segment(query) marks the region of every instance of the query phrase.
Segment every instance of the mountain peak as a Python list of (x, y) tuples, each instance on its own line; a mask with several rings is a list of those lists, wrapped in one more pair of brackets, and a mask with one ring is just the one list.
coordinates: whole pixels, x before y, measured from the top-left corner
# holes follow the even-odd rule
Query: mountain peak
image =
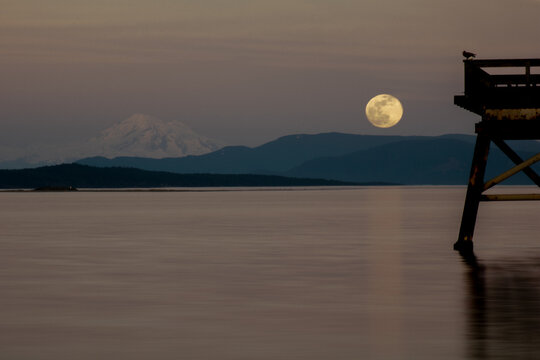
[(165, 123), (164, 121), (156, 117), (149, 115), (140, 113), (136, 113), (119, 122), (118, 124), (128, 124), (137, 125), (142, 127), (150, 125), (153, 123)]
[(174, 129), (187, 134), (200, 136), (183, 123), (178, 121), (165, 121), (156, 117), (149, 115), (138, 113), (136, 113), (125, 119), (104, 130), (101, 134), (109, 134), (114, 132), (133, 131), (148, 131), (161, 132)]
[(221, 147), (218, 143), (198, 134), (183, 123), (178, 121), (166, 121), (150, 115), (136, 113), (104, 130), (100, 136), (90, 140), (91, 147), (95, 149), (94, 154), (108, 157), (127, 156), (139, 156), (156, 158), (169, 157), (179, 157), (189, 155), (199, 155), (216, 150)]

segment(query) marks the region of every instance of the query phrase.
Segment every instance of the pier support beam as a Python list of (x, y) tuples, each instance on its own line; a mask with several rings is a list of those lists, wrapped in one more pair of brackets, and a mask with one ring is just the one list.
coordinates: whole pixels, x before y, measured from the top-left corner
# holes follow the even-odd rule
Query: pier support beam
[(477, 137), (471, 168), (462, 219), (458, 239), (454, 245), (454, 249), (463, 252), (472, 252), (473, 248), (473, 241), (472, 243), (479, 205), (484, 187), (484, 179), (490, 145), (490, 138), (480, 132)]

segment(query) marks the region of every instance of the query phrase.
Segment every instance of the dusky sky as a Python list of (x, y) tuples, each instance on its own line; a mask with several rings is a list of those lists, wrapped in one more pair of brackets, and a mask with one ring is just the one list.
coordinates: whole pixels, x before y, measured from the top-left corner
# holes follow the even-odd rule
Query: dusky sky
[[(448, 133), (472, 133), (476, 116), (453, 105), (453, 95), (463, 92), (462, 49), (477, 52), (479, 58), (539, 58), (540, 0), (205, 0), (0, 0), (0, 141), (7, 146), (31, 142), (41, 143), (70, 141), (96, 134), (102, 129), (135, 113), (145, 113), (167, 120), (181, 120), (199, 133), (232, 145), (255, 145), (290, 133), (315, 133), (332, 131), (369, 134), (434, 135)], [(389, 93), (399, 98), (405, 108), (403, 120), (391, 129), (376, 129), (365, 118), (364, 107), (371, 97), (380, 93)]]

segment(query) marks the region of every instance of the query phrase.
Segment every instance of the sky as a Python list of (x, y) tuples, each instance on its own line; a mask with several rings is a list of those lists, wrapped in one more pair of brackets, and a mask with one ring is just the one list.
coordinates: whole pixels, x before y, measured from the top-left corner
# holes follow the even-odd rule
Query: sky
[[(182, 121), (199, 133), (230, 145), (258, 145), (284, 135), (299, 133), (343, 132), (360, 134), (435, 135), (450, 133), (473, 133), (477, 116), (453, 105), (453, 96), (463, 92), (463, 66), (461, 53), (464, 49), (477, 53), (479, 58), (540, 58), (538, 43), (540, 0), (224, 0), (0, 0), (0, 146), (70, 142), (96, 135), (103, 129), (136, 113), (145, 113), (162, 119)], [(369, 99), (381, 92), (398, 97), (405, 108), (400, 124), (388, 129), (375, 128), (367, 121), (364, 108)]]

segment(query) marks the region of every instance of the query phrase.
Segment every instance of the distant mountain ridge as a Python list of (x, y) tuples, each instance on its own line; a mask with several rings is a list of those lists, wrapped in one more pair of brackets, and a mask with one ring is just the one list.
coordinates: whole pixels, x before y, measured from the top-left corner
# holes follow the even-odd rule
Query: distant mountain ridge
[(177, 158), (152, 159), (136, 157), (120, 157), (109, 159), (102, 157), (97, 157), (81, 159), (77, 163), (100, 167), (115, 166), (132, 167), (156, 171), (169, 171), (179, 173), (194, 173), (198, 172), (221, 173), (281, 173), (310, 160), (321, 157), (338, 156), (405, 139), (420, 139), (420, 136), (407, 137), (397, 136), (379, 136), (347, 134), (334, 132), (312, 135), (300, 134), (284, 136), (254, 148), (239, 146), (229, 146), (210, 153), (198, 156), (190, 156)]
[[(154, 159), (127, 157), (121, 157), (112, 159), (100, 158), (81, 159), (78, 163), (101, 167), (118, 166), (179, 173), (206, 173), (233, 174), (238, 173), (269, 174), (307, 178), (320, 178), (354, 182), (377, 182), (419, 185), (465, 185), (468, 178), (475, 140), (476, 136), (456, 134), (437, 136), (376, 136), (332, 133), (314, 135), (292, 135), (283, 137), (255, 148), (241, 147), (227, 147), (205, 155), (176, 158)], [(486, 177), (492, 177), (514, 165), (493, 145), (490, 155)], [(525, 159), (540, 151), (540, 143), (535, 141), (509, 142)], [(504, 182), (512, 184), (528, 184), (529, 182), (522, 173)]]

